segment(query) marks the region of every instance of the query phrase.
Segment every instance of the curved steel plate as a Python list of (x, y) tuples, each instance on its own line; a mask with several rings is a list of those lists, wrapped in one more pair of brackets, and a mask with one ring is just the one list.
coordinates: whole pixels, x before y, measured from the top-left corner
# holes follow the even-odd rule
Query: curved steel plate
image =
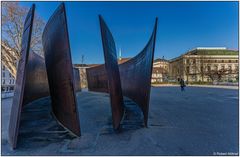
[(9, 131), (9, 142), (12, 147), (12, 148), (16, 148), (17, 142), (18, 133), (20, 122), (21, 112), (22, 108), (24, 91), (26, 76), (26, 67), (29, 53), (30, 45), (32, 30), (34, 14), (35, 9), (35, 5), (33, 4), (27, 15), (27, 16), (25, 20), (23, 32), (21, 50), (21, 57), (19, 61), (17, 72), (16, 82), (13, 100), (10, 117), (9, 128), (8, 133)]
[(153, 63), (154, 55), (155, 42), (156, 38), (157, 26), (157, 20), (156, 18), (154, 29), (150, 39), (144, 49), (136, 56), (130, 60), (124, 63), (119, 66), (120, 72), (123, 95), (126, 96), (134, 101), (139, 105), (143, 112), (144, 116), (144, 122), (146, 127), (147, 125), (148, 116), (149, 104), (150, 95), (151, 83), (151, 79)]
[(109, 89), (111, 105), (112, 112), (113, 124), (114, 129), (118, 129), (123, 116), (123, 98), (121, 86), (121, 82), (120, 77), (118, 64), (116, 51), (115, 44), (114, 40), (110, 31), (101, 16), (99, 16), (101, 33), (102, 39), (103, 50), (104, 52), (105, 66), (107, 74)]
[(46, 68), (44, 58), (33, 52), (31, 52), (30, 51), (29, 56), (27, 63), (27, 67), (26, 80), (24, 90), (23, 105), (25, 105), (34, 100), (42, 97), (49, 96), (49, 89), (47, 77)]
[[(121, 85), (121, 88), (123, 92), (123, 95), (128, 97), (134, 101), (139, 105), (143, 112), (144, 116), (144, 122), (146, 127), (147, 125), (149, 105), (149, 101), (151, 85), (151, 78), (153, 62), (154, 54), (154, 50), (156, 37), (157, 27), (157, 20), (156, 18), (154, 29), (149, 41), (143, 50), (136, 56), (130, 60), (119, 65), (120, 76), (121, 80), (121, 84), (116, 81), (112, 83)], [(109, 80), (108, 79), (106, 70), (102, 64), (100, 66), (87, 69), (87, 74), (88, 86), (90, 91), (104, 92), (108, 92), (108, 84), (105, 83)], [(106, 36), (111, 43), (113, 40), (112, 36)], [(107, 73), (111, 76), (115, 75), (111, 71)], [(115, 61), (115, 58), (109, 58), (111, 59)], [(110, 61), (105, 59), (106, 63)], [(115, 48), (109, 48), (113, 50)]]
[(74, 134), (80, 137), (80, 126), (78, 114), (77, 105), (75, 94), (74, 79), (70, 48), (69, 41), (67, 26), (65, 7), (63, 2), (56, 10), (51, 17), (45, 27), (42, 38), (45, 55), (45, 60), (48, 78), (50, 92), (52, 103), (52, 110), (55, 116), (60, 123)]
[(91, 91), (100, 92), (104, 92), (108, 93), (108, 80), (105, 68), (105, 67), (104, 63), (103, 65), (95, 66), (97, 67), (87, 68), (86, 70), (88, 85), (88, 90)]
[(80, 74), (79, 69), (75, 68), (73, 68), (74, 78), (74, 79), (75, 92), (77, 92), (81, 91), (81, 85), (80, 78)]

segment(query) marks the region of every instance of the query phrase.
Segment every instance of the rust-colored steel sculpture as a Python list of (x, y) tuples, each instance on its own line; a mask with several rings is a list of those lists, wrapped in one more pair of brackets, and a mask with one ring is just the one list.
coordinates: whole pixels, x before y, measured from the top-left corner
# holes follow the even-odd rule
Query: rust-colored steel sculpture
[(81, 91), (81, 86), (80, 77), (80, 73), (78, 69), (77, 68), (73, 68), (74, 78), (74, 79), (75, 92), (77, 92)]
[(119, 66), (121, 79), (121, 83), (123, 92), (123, 95), (131, 99), (137, 103), (139, 105), (143, 112), (144, 118), (144, 123), (147, 128), (148, 115), (149, 105), (150, 94), (151, 84), (152, 66), (153, 67), (154, 52), (156, 36), (157, 28), (157, 20), (156, 18), (154, 29), (150, 39), (144, 49), (136, 56), (130, 60), (126, 62), (125, 62)]
[(26, 76), (26, 67), (30, 48), (30, 44), (32, 31), (33, 22), (35, 7), (35, 5), (33, 4), (26, 17), (24, 25), (22, 41), (21, 50), (21, 58), (18, 65), (16, 83), (12, 106), (11, 111), (9, 126), (9, 142), (12, 147), (12, 148), (16, 148), (17, 142), (18, 133), (20, 122), (21, 112), (22, 108), (24, 91)]
[(111, 33), (101, 16), (99, 16), (101, 33), (102, 38), (102, 42), (104, 54), (105, 64), (105, 68), (107, 73), (108, 83), (108, 88), (110, 95), (113, 123), (113, 127), (114, 129), (118, 129), (120, 127), (120, 123), (122, 119), (123, 115), (123, 97), (122, 93), (120, 76), (119, 72), (118, 61), (116, 51), (115, 43)]
[(86, 70), (88, 85), (88, 90), (91, 91), (100, 92), (104, 92), (108, 93), (108, 80), (105, 68), (105, 65), (101, 65), (91, 68), (87, 68)]
[(45, 55), (45, 60), (48, 78), (50, 92), (52, 103), (52, 110), (56, 118), (60, 123), (74, 134), (80, 137), (80, 126), (77, 107), (77, 103), (75, 95), (74, 78), (71, 56), (68, 33), (65, 8), (63, 2), (56, 10), (51, 17), (45, 27), (42, 38)]
[[(28, 58), (26, 59), (25, 76), (25, 84), (21, 91), (23, 93), (22, 102), (20, 106), (24, 107), (29, 103), (34, 100), (44, 97), (49, 96), (49, 92), (48, 83), (44, 58), (40, 56), (32, 51), (30, 51), (29, 54)], [(10, 119), (12, 119), (9, 126), (9, 141), (11, 141), (10, 137), (11, 137), (12, 128), (13, 123), (12, 118), (15, 118), (15, 115), (11, 113), (11, 115)], [(19, 119), (17, 120), (19, 124), (18, 128), (21, 124), (21, 115), (22, 113), (20, 111)], [(14, 96), (13, 107), (16, 103), (15, 100), (16, 100), (15, 96), (18, 94), (15, 94)], [(17, 141), (16, 141), (15, 145), (13, 145), (10, 143), (13, 148), (16, 148)], [(15, 89), (19, 88), (17, 85)], [(18, 132), (15, 135), (18, 136)], [(19, 79), (20, 77), (16, 78)], [(17, 140), (17, 136), (16, 138), (16, 139)]]
[[(147, 128), (149, 103), (151, 84), (151, 78), (153, 62), (156, 36), (157, 28), (157, 20), (156, 18), (154, 29), (149, 41), (143, 50), (136, 56), (128, 61), (123, 63), (119, 65), (119, 70), (120, 76), (115, 74), (111, 71), (107, 71), (103, 65), (96, 67), (88, 68), (87, 73), (88, 87), (90, 91), (103, 92), (109, 92), (111, 96), (111, 92), (106, 82), (108, 82), (108, 78), (113, 76), (117, 76), (121, 79), (121, 83), (118, 83), (118, 81), (113, 81), (113, 83), (121, 86), (120, 88), (118, 85), (118, 90), (121, 89), (124, 96), (126, 96), (136, 102), (140, 107), (143, 113), (144, 117), (144, 123)], [(114, 42), (111, 34), (109, 30), (107, 35), (102, 33), (102, 37), (104, 41), (109, 41), (110, 45)], [(106, 47), (111, 49), (107, 51), (112, 51), (116, 50), (113, 47), (104, 45), (105, 46), (104, 51), (104, 55), (112, 55), (111, 53), (106, 53)], [(105, 65), (111, 63), (111, 56), (107, 60), (105, 56)], [(104, 28), (107, 25), (104, 23)], [(113, 60), (115, 61), (115, 57)], [(107, 42), (104, 43), (108, 44)], [(100, 23), (101, 28), (102, 27)]]
[(31, 51), (30, 51), (27, 63), (27, 67), (26, 80), (24, 90), (23, 105), (25, 105), (34, 100), (39, 98), (49, 96), (49, 89), (47, 77), (46, 68), (44, 58), (35, 53)]

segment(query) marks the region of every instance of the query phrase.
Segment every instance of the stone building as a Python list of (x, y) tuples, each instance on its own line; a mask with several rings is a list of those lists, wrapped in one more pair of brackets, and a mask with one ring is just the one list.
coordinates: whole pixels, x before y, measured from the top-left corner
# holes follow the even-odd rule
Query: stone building
[(2, 64), (1, 65), (1, 79), (2, 77), (1, 86), (2, 98), (10, 96), (13, 96), (14, 89), (15, 83), (15, 79), (12, 74), (11, 74), (7, 68), (7, 67)]
[(161, 60), (160, 58), (154, 60), (152, 74), (152, 78), (151, 82), (154, 83), (166, 82), (168, 81), (169, 65), (169, 61), (165, 59), (164, 60), (164, 56)]
[(171, 60), (170, 59), (169, 70), (170, 79), (177, 81), (179, 78), (183, 78), (185, 81), (192, 82), (197, 82), (201, 81), (205, 82), (222, 81), (226, 81), (230, 82), (234, 81), (238, 81), (238, 51), (232, 50), (227, 49), (223, 47), (217, 48), (208, 48), (200, 47), (202, 48), (197, 48), (190, 51), (178, 57)]

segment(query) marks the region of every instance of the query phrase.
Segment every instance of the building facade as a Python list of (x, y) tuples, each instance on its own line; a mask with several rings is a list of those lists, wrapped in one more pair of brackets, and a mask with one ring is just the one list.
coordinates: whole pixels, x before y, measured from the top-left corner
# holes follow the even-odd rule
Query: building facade
[(183, 78), (185, 81), (190, 82), (208, 82), (221, 81), (234, 82), (238, 81), (238, 51), (233, 50), (229, 50), (225, 48), (196, 48), (178, 57), (171, 60), (170, 59), (169, 70), (170, 79), (177, 81), (179, 78)]
[(155, 59), (153, 64), (152, 77), (151, 82), (154, 83), (168, 82), (169, 70), (169, 61), (163, 58), (162, 59), (158, 58), (159, 59)]
[(6, 65), (5, 67), (2, 63), (1, 66), (1, 79), (2, 77), (1, 83), (1, 87), (2, 97), (8, 97), (8, 95), (11, 96), (13, 95), (15, 83), (15, 78), (13, 76), (6, 67)]
[[(153, 64), (152, 77), (151, 82), (154, 83), (173, 82), (177, 82), (181, 78), (188, 82), (212, 82), (217, 81), (234, 82), (238, 82), (239, 76), (239, 62), (238, 58), (239, 56), (238, 51), (233, 50), (229, 50), (225, 48), (196, 48), (176, 58), (169, 60), (162, 58), (155, 59)], [(2, 97), (8, 97), (5, 95), (13, 95), (14, 88), (15, 84), (15, 78), (11, 74), (7, 68), (2, 64), (1, 67), (2, 71), (1, 74), (2, 78), (1, 89), (2, 93)], [(99, 64), (75, 64), (74, 67), (79, 69), (80, 75), (81, 88), (87, 88), (86, 68), (101, 65)], [(127, 61), (132, 58), (119, 58), (117, 63), (121, 64)]]

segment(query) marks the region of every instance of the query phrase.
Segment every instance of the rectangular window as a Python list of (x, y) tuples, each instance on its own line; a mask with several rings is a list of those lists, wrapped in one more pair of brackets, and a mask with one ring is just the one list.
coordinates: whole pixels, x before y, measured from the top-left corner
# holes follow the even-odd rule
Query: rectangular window
[(186, 68), (187, 73), (189, 74), (190, 70), (188, 65)]
[(211, 71), (211, 67), (209, 65), (208, 67), (208, 71)]
[(2, 75), (2, 77), (5, 77), (5, 72), (3, 72)]
[(228, 66), (229, 73), (232, 73), (232, 66)]
[(196, 62), (196, 61), (197, 60), (193, 59), (193, 64), (197, 63)]

